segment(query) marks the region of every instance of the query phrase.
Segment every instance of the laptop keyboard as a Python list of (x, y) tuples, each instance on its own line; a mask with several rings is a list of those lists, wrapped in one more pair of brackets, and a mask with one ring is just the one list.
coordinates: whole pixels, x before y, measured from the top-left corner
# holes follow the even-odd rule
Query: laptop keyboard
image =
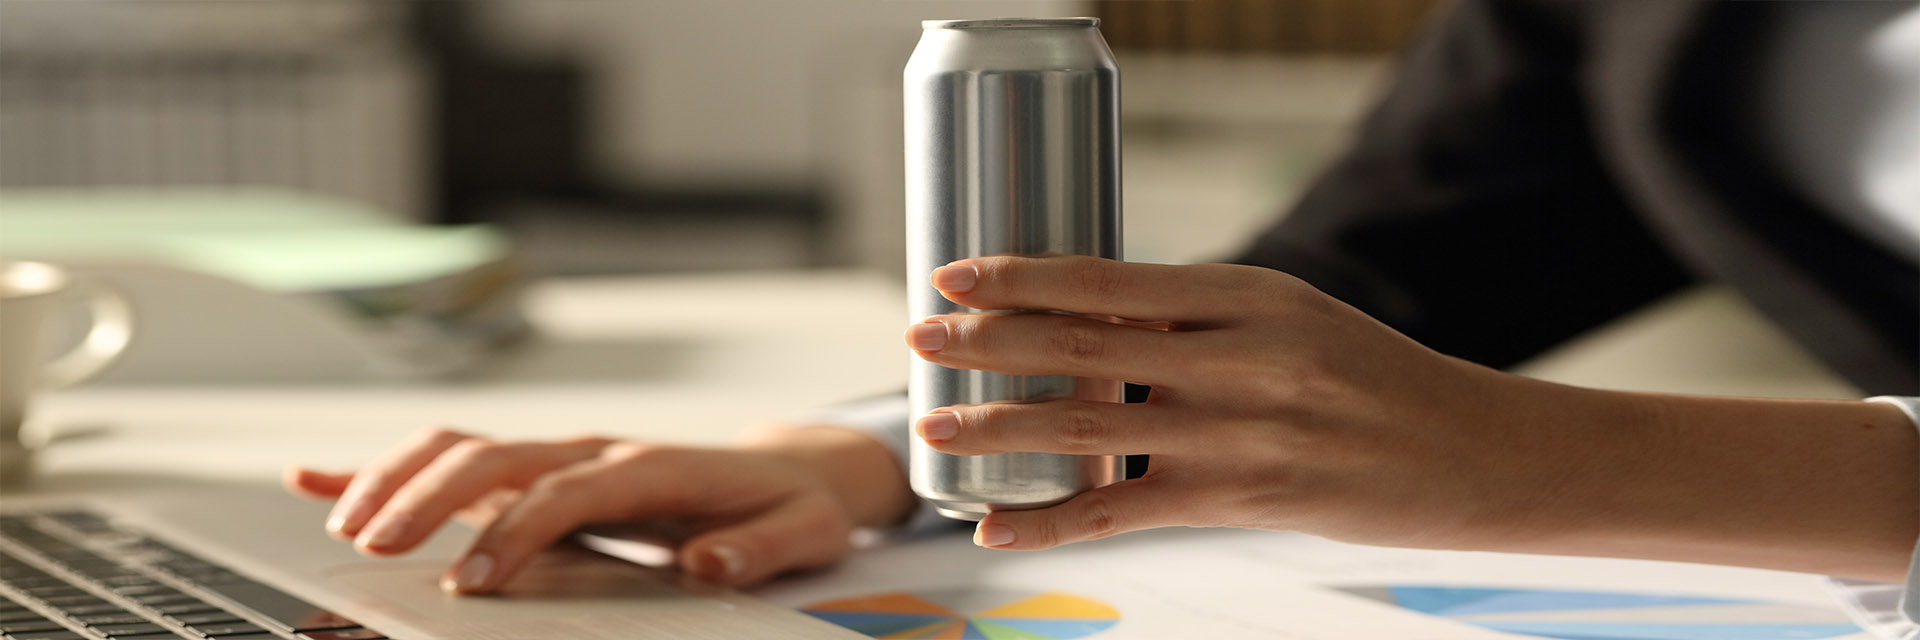
[(177, 638), (228, 640), (380, 640), (386, 637), (329, 611), (169, 545), (114, 524), (87, 510), (0, 516), (0, 637), (10, 640), (159, 640)]

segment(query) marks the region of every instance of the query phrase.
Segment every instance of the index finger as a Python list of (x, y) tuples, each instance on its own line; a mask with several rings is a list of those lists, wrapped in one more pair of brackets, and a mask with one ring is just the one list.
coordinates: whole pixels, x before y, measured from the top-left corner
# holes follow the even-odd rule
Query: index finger
[(470, 436), (446, 428), (433, 428), (419, 433), (408, 442), (382, 456), (380, 460), (363, 468), (350, 480), (328, 517), (326, 528), (331, 534), (344, 539), (353, 539), (395, 491), (440, 454)]
[(948, 300), (977, 309), (1055, 310), (1115, 316), (1133, 320), (1189, 322), (1214, 322), (1246, 316), (1249, 291), (1268, 286), (1272, 277), (1288, 277), (1268, 269), (1237, 265), (1166, 265), (1126, 262), (1083, 256), (1024, 257), (998, 256), (961, 260), (935, 270), (929, 280)]
[(666, 461), (653, 448), (617, 445), (606, 448), (598, 457), (558, 469), (535, 482), (519, 500), (506, 509), (480, 533), (467, 552), (442, 579), (442, 589), (462, 593), (482, 593), (495, 590), (537, 554), (581, 525), (685, 514), (706, 497), (698, 494), (709, 487), (686, 480)]

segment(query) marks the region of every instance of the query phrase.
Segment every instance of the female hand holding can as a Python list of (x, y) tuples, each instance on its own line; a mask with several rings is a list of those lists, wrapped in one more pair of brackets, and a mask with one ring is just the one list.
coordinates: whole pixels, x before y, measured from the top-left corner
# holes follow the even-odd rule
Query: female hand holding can
[(1034, 550), (1146, 528), (1185, 525), (1290, 530), (1364, 544), (1684, 560), (1885, 579), (1901, 576), (1911, 549), (1915, 433), (1899, 409), (1874, 402), (1704, 397), (1586, 389), (1526, 378), (1437, 353), (1290, 275), (1264, 268), (1229, 265), (1167, 266), (1077, 257), (967, 259), (933, 271), (930, 284), (954, 303), (975, 309), (1046, 309), (1133, 319), (1120, 325), (1064, 314), (942, 313), (910, 326), (905, 339), (921, 359), (956, 369), (1117, 379), (1152, 385), (1152, 395), (1141, 405), (1063, 400), (942, 406), (918, 418), (914, 429), (927, 446), (958, 457), (1032, 451), (1076, 455), (1151, 454), (1145, 476), (1086, 491), (1057, 507), (992, 512), (976, 528), (976, 542), (993, 548)]

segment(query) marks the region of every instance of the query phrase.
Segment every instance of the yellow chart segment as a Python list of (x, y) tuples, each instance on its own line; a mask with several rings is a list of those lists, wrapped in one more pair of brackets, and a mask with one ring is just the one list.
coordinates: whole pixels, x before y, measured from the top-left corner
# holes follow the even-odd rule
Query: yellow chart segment
[(985, 618), (1013, 617), (1034, 618), (1069, 618), (1118, 619), (1119, 612), (1106, 604), (1082, 597), (1055, 592), (1029, 598), (1004, 606), (979, 612), (975, 616)]
[(986, 589), (946, 588), (876, 593), (825, 601), (802, 608), (806, 613), (876, 638), (978, 639), (987, 640), (1064, 640), (1097, 635), (1117, 625), (1121, 614), (1114, 607), (1087, 597), (1068, 593)]

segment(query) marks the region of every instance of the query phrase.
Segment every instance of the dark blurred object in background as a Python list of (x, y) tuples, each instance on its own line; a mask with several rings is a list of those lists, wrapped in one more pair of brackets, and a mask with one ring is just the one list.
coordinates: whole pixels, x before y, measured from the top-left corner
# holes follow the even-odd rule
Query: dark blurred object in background
[[(590, 99), (596, 83), (581, 60), (564, 58), (533, 59), (505, 54), (482, 38), (476, 20), (478, 3), (417, 1), (407, 3), (411, 39), (417, 46), (431, 84), (430, 153), (438, 173), (434, 183), (435, 221), (528, 223), (523, 220), (500, 220), (499, 207), (537, 205), (552, 215), (583, 217), (644, 217), (655, 223), (727, 217), (740, 224), (790, 223), (813, 234), (822, 231), (823, 198), (817, 190), (738, 185), (722, 188), (635, 186), (593, 171), (590, 160)], [(828, 262), (823, 241), (808, 240), (808, 265)]]

